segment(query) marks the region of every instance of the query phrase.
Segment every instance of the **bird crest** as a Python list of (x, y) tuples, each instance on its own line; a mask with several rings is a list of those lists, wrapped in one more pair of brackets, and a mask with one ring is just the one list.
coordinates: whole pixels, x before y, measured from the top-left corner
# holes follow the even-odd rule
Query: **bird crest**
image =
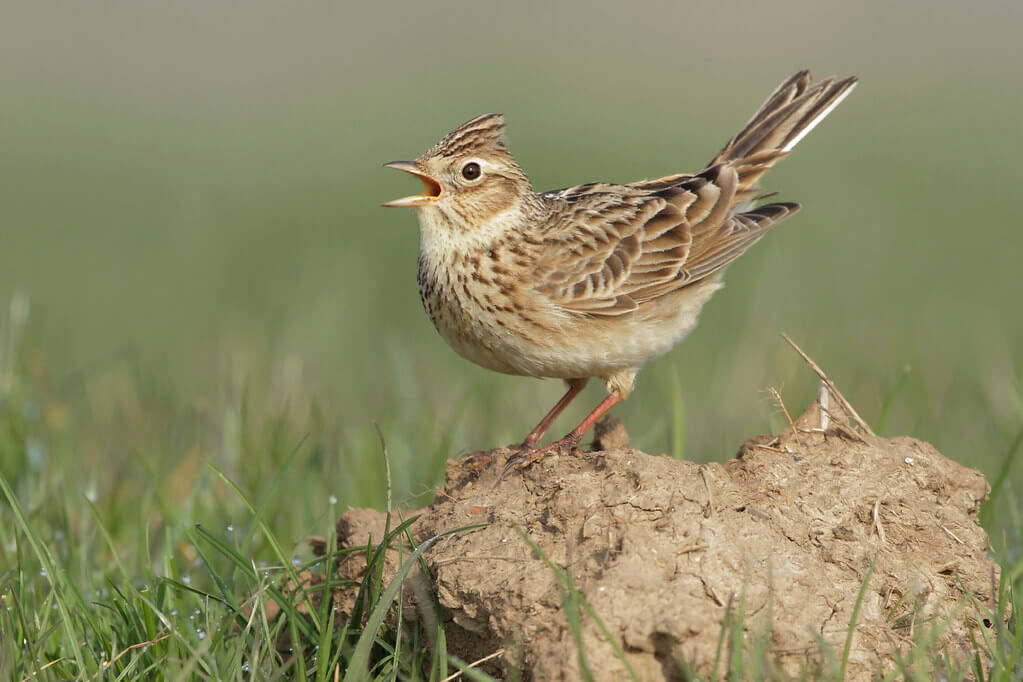
[(447, 135), (424, 154), (424, 158), (437, 157), (455, 157), (467, 154), (473, 154), (490, 151), (507, 153), (505, 149), (504, 132), (504, 118), (502, 114), (495, 114), (491, 113), (479, 116), (463, 124)]

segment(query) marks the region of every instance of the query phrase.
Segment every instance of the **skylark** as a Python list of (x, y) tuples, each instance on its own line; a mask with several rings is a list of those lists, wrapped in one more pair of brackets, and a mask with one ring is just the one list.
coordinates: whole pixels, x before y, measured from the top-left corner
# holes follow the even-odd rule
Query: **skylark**
[[(440, 334), (461, 356), (491, 370), (509, 374), (565, 379), (569, 390), (525, 438), (511, 464), (532, 462), (554, 449), (573, 449), (593, 424), (613, 406), (630, 395), (639, 367), (670, 350), (694, 328), (700, 309), (721, 285), (723, 270), (771, 228), (800, 209), (797, 203), (777, 202), (754, 206), (765, 195), (757, 181), (840, 103), (854, 87), (856, 78), (826, 79), (812, 86), (810, 72), (803, 70), (781, 84), (733, 139), (697, 175), (682, 174), (618, 185), (596, 182), (538, 194), (503, 144), (504, 116), (490, 113), (472, 119), (443, 138), (415, 161), (392, 162), (385, 165), (417, 176), (425, 187), (424, 193), (387, 202), (385, 206), (416, 208), (420, 229), (418, 278), (421, 301)], [(541, 449), (536, 447), (549, 426), (593, 376), (604, 380), (608, 394), (569, 435)]]

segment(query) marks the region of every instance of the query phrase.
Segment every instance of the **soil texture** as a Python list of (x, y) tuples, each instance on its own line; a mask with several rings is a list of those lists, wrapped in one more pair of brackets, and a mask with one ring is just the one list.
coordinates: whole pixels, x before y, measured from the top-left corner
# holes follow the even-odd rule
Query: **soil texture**
[[(469, 662), (502, 651), (479, 667), (501, 678), (514, 671), (526, 680), (578, 680), (584, 663), (598, 680), (629, 679), (629, 666), (640, 680), (684, 680), (683, 669), (703, 675), (723, 673), (733, 637), (721, 639), (723, 623), (742, 621), (744, 647), (766, 641), (770, 664), (794, 675), (836, 665), (821, 654), (823, 641), (840, 662), (860, 592), (866, 582), (851, 641), (846, 679), (869, 679), (888, 670), (923, 636), (933, 632), (951, 657), (972, 657), (970, 631), (992, 626), (983, 613), (994, 608), (999, 567), (988, 556), (989, 541), (976, 516), (990, 488), (981, 473), (946, 458), (928, 444), (906, 437), (880, 439), (822, 411), (817, 402), (780, 435), (749, 438), (731, 462), (701, 464), (630, 450), (624, 428), (612, 421), (601, 424), (592, 452), (553, 455), (499, 480), (509, 449), (485, 451), (448, 464), (446, 481), (430, 507), (402, 515), (423, 514), (409, 529), (417, 542), (452, 529), (483, 524), (439, 539), (424, 555), (430, 579), (419, 576), (419, 588), (407, 590), (406, 617), (443, 619), (448, 651)], [(385, 530), (383, 513), (353, 509), (338, 520), (339, 546), (353, 547), (380, 540)], [(354, 552), (341, 561), (340, 576), (358, 582), (367, 568), (366, 552)], [(356, 593), (342, 589), (333, 596), (342, 616), (351, 615)], [(384, 576), (396, 572), (403, 549), (389, 549)]]

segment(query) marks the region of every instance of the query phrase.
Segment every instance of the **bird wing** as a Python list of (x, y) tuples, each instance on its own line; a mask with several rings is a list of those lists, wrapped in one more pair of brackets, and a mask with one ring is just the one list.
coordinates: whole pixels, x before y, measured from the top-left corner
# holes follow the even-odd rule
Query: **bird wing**
[(747, 210), (753, 203), (766, 197), (757, 184), (761, 176), (784, 156), (852, 91), (857, 78), (827, 78), (813, 85), (808, 71), (799, 71), (777, 88), (738, 134), (725, 145), (706, 170), (696, 175), (675, 175), (623, 185), (595, 184), (583, 185), (541, 195), (552, 212), (545, 224), (537, 270), (541, 283), (536, 289), (565, 309), (596, 315), (620, 315), (636, 310), (645, 303), (712, 275), (733, 261), (777, 223), (800, 208), (796, 203), (773, 203)]
[(700, 280), (720, 270), (744, 252), (772, 226), (798, 209), (798, 204), (786, 203), (769, 204), (744, 213), (733, 213), (739, 177), (732, 164), (718, 164), (694, 176), (679, 175), (627, 185), (589, 184), (541, 194), (552, 210), (542, 239), (541, 258), (536, 262), (537, 290), (564, 309), (591, 315), (613, 316), (629, 313), (650, 301)]

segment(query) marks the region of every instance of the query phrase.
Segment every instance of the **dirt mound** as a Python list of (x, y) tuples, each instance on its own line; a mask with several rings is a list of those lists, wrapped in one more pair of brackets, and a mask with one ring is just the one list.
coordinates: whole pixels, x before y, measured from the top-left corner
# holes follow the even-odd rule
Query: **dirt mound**
[[(969, 628), (990, 625), (963, 594), (969, 590), (986, 607), (993, 608), (998, 566), (987, 558), (988, 538), (977, 522), (977, 512), (989, 489), (982, 475), (940, 455), (932, 446), (910, 438), (884, 439), (855, 431), (848, 423), (822, 417), (815, 402), (790, 430), (746, 441), (733, 461), (700, 465), (628, 449), (623, 429), (604, 430), (594, 451), (581, 456), (555, 455), (498, 482), (507, 450), (487, 451), (448, 465), (446, 484), (411, 529), (418, 540), (461, 526), (484, 523), (486, 527), (441, 538), (424, 556), (444, 615), (448, 650), (471, 662), (501, 648), (506, 652), (482, 667), (502, 677), (510, 664), (522, 670), (525, 679), (580, 680), (579, 646), (567, 619), (565, 583), (523, 539), (522, 532), (566, 575), (608, 630), (610, 643), (593, 617), (582, 610), (580, 631), (587, 664), (598, 679), (627, 679), (625, 658), (641, 679), (680, 679), (678, 660), (706, 675), (719, 651), (723, 621), (741, 608), (745, 642), (764, 636), (787, 673), (829, 664), (818, 660), (822, 639), (840, 661), (859, 591), (872, 570), (856, 621), (847, 673), (849, 679), (867, 679), (890, 666), (926, 630), (950, 622), (938, 637), (952, 656), (969, 655)], [(351, 547), (382, 536), (383, 515), (356, 509), (338, 520), (339, 541)], [(365, 569), (365, 555), (354, 555), (340, 570), (350, 580)], [(350, 613), (352, 595), (337, 594), (338, 606)]]

